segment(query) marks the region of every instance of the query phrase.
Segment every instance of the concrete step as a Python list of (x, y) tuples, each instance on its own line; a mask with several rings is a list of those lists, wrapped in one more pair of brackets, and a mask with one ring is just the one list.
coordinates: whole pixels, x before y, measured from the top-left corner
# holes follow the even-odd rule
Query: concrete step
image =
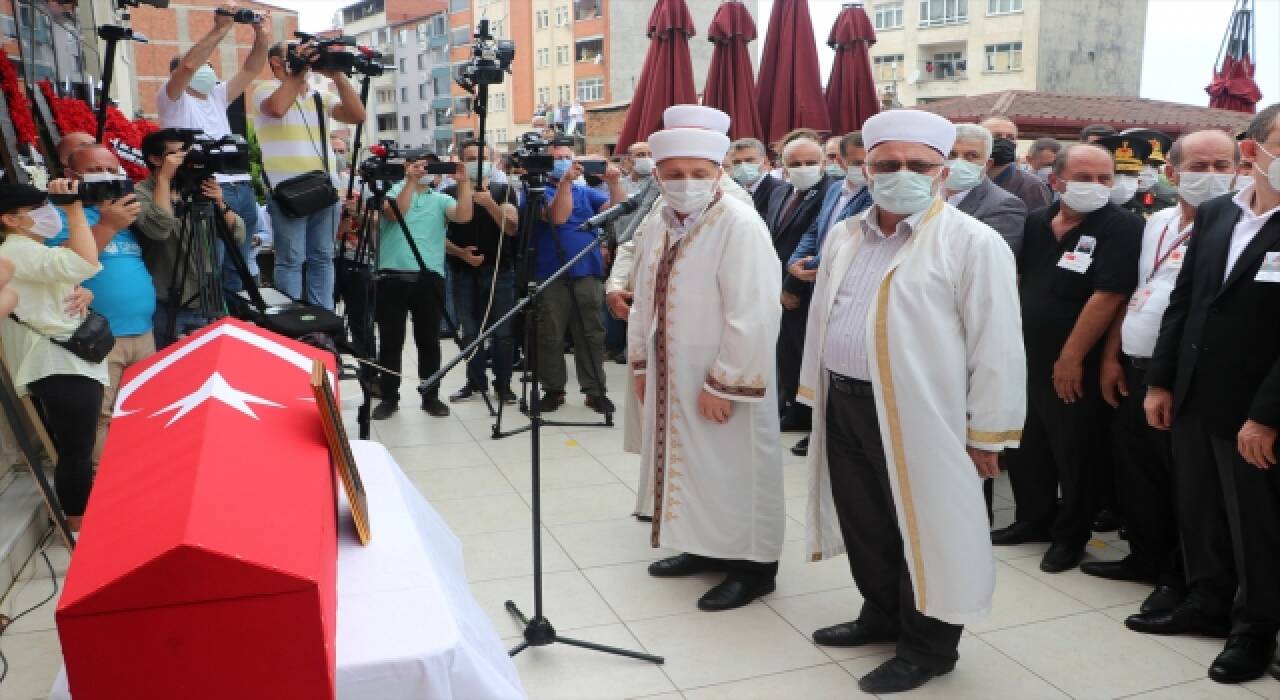
[(24, 470), (10, 470), (0, 478), (0, 599), (4, 598), (34, 551), (40, 539), (49, 528), (43, 502), (35, 482), (31, 475)]

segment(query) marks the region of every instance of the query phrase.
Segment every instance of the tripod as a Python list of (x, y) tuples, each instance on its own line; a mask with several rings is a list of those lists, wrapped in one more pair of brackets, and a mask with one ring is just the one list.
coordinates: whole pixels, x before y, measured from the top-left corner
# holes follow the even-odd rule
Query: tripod
[[(214, 211), (213, 202), (196, 193), (199, 183), (188, 183), (182, 190), (180, 207), (182, 208), (181, 221), (177, 235), (178, 247), (174, 273), (169, 289), (168, 304), (171, 308), (166, 318), (165, 337), (171, 340), (176, 339), (178, 316), (194, 304), (199, 315), (210, 320), (226, 315), (226, 309), (222, 294), (220, 269), (215, 252), (215, 240), (218, 236), (220, 224), (226, 226), (221, 214)], [(191, 296), (183, 298), (188, 278), (196, 279), (196, 288)], [(228, 249), (236, 246), (233, 236), (228, 232), (223, 247)]]
[[(511, 657), (532, 646), (543, 646), (558, 643), (661, 664), (664, 657), (560, 636), (544, 614), (541, 524), (541, 427), (550, 424), (542, 419), (538, 401), (532, 401), (528, 406), (529, 426), (517, 432), (529, 431), (531, 452), (533, 554), (534, 576), (534, 615), (529, 619), (512, 600), (506, 601), (505, 609), (524, 626), (524, 641), (509, 651)], [(435, 385), (455, 366), (469, 356), (480, 344), (532, 303), (532, 309), (527, 315), (526, 331), (535, 337), (540, 315), (535, 302), (549, 286), (555, 283), (577, 263), (602, 245), (610, 234), (603, 228), (596, 238), (540, 284), (530, 281), (526, 295), (514, 307), (475, 338), (461, 353), (444, 364), (439, 371), (424, 381), (424, 385)], [(538, 381), (537, 344), (528, 345), (526, 369), (531, 368), (531, 380), (536, 386)], [(541, 194), (541, 187), (531, 188), (531, 200), (535, 189)]]

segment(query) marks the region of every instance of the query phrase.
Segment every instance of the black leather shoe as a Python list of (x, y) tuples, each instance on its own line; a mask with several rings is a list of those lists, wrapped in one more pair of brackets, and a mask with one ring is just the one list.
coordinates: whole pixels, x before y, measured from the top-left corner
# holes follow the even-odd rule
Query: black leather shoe
[(855, 647), (873, 643), (895, 642), (898, 635), (874, 627), (859, 620), (855, 620), (834, 625), (816, 630), (812, 636), (815, 643), (825, 646), (838, 647)]
[(372, 410), (372, 420), (384, 420), (388, 418), (398, 411), (398, 403), (383, 400)]
[(811, 430), (812, 425), (810, 419), (796, 418), (788, 415), (783, 417), (779, 426), (781, 432), (807, 432)]
[(1241, 683), (1262, 677), (1274, 661), (1276, 649), (1276, 640), (1274, 634), (1265, 636), (1245, 635), (1234, 635), (1230, 636), (1223, 651), (1215, 658), (1208, 671), (1209, 678), (1219, 683)]
[(807, 456), (809, 444), (809, 436), (806, 436), (794, 445), (791, 449), (792, 454), (796, 456)]
[(449, 402), (453, 403), (465, 401), (469, 399), (478, 393), (483, 393), (484, 390), (468, 384), (463, 387), (449, 396)]
[(698, 608), (704, 611), (725, 611), (745, 606), (761, 596), (771, 593), (775, 590), (775, 577), (744, 577), (731, 573), (725, 580), (711, 589), (698, 600)]
[(1015, 522), (1009, 526), (991, 531), (992, 545), (1014, 545), (1032, 542), (1048, 542), (1050, 538), (1048, 529), (1023, 522)]
[(1272, 665), (1270, 671), (1271, 676), (1277, 680), (1280, 680), (1280, 658), (1274, 663)]
[(1076, 567), (1084, 557), (1084, 547), (1057, 543), (1053, 543), (1044, 555), (1040, 564), (1040, 569), (1047, 573), (1060, 573)]
[(538, 410), (543, 413), (555, 411), (565, 403), (565, 392), (544, 392), (543, 396), (538, 401)]
[(1145, 599), (1140, 608), (1140, 612), (1145, 615), (1170, 611), (1180, 605), (1186, 599), (1186, 591), (1180, 587), (1159, 584), (1149, 596)]
[(601, 414), (611, 414), (616, 411), (615, 404), (605, 395), (587, 395), (585, 401), (585, 405), (594, 411)]
[(495, 386), (495, 393), (502, 403), (510, 405), (517, 403), (519, 399), (516, 394), (513, 393), (509, 386)]
[(1081, 571), (1089, 575), (1110, 580), (1127, 581), (1143, 583), (1155, 583), (1155, 573), (1133, 561), (1131, 556), (1117, 561), (1095, 561), (1085, 562), (1080, 565)]
[(1115, 512), (1108, 509), (1103, 509), (1098, 512), (1092, 524), (1092, 530), (1095, 532), (1110, 532), (1118, 530), (1122, 526), (1122, 522), (1119, 517)]
[(1230, 620), (1226, 617), (1213, 617), (1191, 604), (1185, 602), (1166, 612), (1142, 613), (1129, 616), (1125, 621), (1125, 626), (1134, 631), (1146, 634), (1172, 635), (1195, 634), (1226, 639), (1230, 630)]
[(859, 687), (863, 692), (876, 695), (909, 691), (921, 686), (932, 678), (943, 675), (954, 669), (954, 663), (937, 669), (925, 668), (895, 656), (858, 680)]
[(435, 397), (423, 397), (421, 408), (430, 415), (434, 417), (445, 417), (450, 416), (451, 412), (448, 406)]
[(713, 560), (697, 555), (686, 553), (682, 553), (652, 563), (648, 568), (649, 575), (657, 577), (674, 577), (685, 576), (708, 571), (714, 571), (717, 567)]

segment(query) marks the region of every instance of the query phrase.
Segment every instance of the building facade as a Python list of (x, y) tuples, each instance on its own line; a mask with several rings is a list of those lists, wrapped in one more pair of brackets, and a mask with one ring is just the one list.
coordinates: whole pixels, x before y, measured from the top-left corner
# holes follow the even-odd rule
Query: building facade
[(1136, 95), (1139, 91), (1147, 0), (873, 0), (865, 5), (878, 37), (870, 51), (877, 88), (884, 103), (909, 106), (955, 97), (1013, 90), (1104, 95)]

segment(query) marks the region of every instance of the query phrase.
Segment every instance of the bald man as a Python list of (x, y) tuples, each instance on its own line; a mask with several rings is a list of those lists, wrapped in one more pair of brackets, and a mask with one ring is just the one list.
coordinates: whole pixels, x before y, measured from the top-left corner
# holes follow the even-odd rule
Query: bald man
[(83, 132), (70, 132), (63, 135), (62, 139), (58, 143), (56, 149), (59, 163), (64, 169), (68, 166), (71, 154), (75, 151), (84, 146), (96, 143), (95, 138), (90, 134)]
[(1048, 187), (1035, 176), (1024, 172), (1016, 167), (1018, 130), (1016, 124), (1007, 118), (993, 115), (980, 123), (993, 135), (993, 143), (989, 167), (987, 173), (991, 181), (1022, 200), (1029, 212), (1048, 205), (1052, 198)]

